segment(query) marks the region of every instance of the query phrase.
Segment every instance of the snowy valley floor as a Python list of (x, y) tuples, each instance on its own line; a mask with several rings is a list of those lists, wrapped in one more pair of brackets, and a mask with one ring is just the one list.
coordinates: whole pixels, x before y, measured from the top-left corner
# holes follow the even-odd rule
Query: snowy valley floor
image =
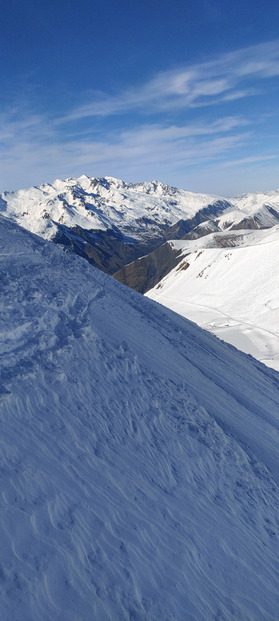
[(0, 218), (1, 325), (0, 330), (1, 364), (0, 511), (0, 617), (2, 621), (151, 621), (277, 621), (279, 617), (278, 460), (279, 438), (279, 374), (171, 312), (126, 288), (78, 258)]

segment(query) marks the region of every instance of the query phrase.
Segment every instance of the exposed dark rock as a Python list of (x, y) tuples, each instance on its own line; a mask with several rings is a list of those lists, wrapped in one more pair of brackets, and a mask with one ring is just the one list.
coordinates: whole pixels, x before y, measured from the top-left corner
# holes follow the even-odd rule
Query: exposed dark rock
[(222, 248), (233, 247), (239, 246), (243, 237), (242, 235), (237, 235), (236, 237), (233, 235), (228, 235), (230, 234), (226, 235), (218, 236), (219, 235), (214, 236), (214, 247), (218, 247)]
[[(53, 241), (63, 246), (65, 250), (73, 252), (83, 257), (96, 267), (107, 273), (114, 275), (115, 278), (139, 292), (144, 293), (154, 286), (179, 263), (182, 258), (180, 252), (175, 249), (165, 240), (195, 238), (212, 233), (212, 222), (214, 222), (216, 230), (218, 230), (218, 216), (231, 205), (228, 201), (219, 200), (202, 209), (192, 218), (181, 220), (172, 226), (168, 226), (167, 222), (160, 226), (162, 233), (161, 237), (153, 228), (152, 220), (146, 217), (141, 220), (150, 225), (150, 237), (140, 242), (136, 239), (123, 233), (115, 226), (106, 230), (87, 230), (77, 226), (71, 229), (62, 224), (58, 224), (58, 231)], [(211, 218), (211, 227), (206, 223)], [(204, 227), (198, 226), (203, 222), (205, 223)]]
[(88, 260), (91, 264), (105, 272), (111, 274), (118, 270), (124, 265), (134, 260), (143, 255), (147, 254), (163, 243), (164, 239), (156, 237), (150, 239), (144, 242), (139, 242), (135, 239), (124, 235), (115, 227), (105, 230), (86, 230), (77, 226), (71, 229), (63, 225), (58, 225), (58, 232), (53, 240), (56, 243), (64, 247), (65, 250), (70, 250)]
[(182, 261), (181, 261), (176, 271), (178, 272), (179, 271), (183, 271), (187, 270), (190, 265), (186, 260)]
[(230, 230), (244, 230), (248, 229), (250, 230), (254, 229), (265, 228), (257, 222), (257, 219), (255, 215), (254, 218), (245, 218), (239, 222), (230, 227)]
[(175, 250), (169, 243), (165, 243), (149, 254), (125, 266), (113, 275), (119, 281), (141, 293), (144, 293), (153, 287), (172, 269), (181, 261), (181, 254), (179, 250)]
[[(177, 253), (167, 246), (156, 255), (150, 259), (151, 263), (145, 259), (143, 263), (137, 262), (135, 266), (124, 269), (125, 266), (151, 253), (162, 245), (168, 239), (180, 239), (187, 236), (187, 232), (191, 232), (197, 225), (211, 217), (222, 213), (230, 204), (221, 200), (199, 211), (194, 218), (179, 221), (176, 225), (169, 227), (167, 221), (159, 226), (146, 216), (141, 219), (143, 224), (149, 224), (149, 231), (150, 237), (140, 241), (123, 233), (115, 226), (106, 230), (84, 229), (78, 226), (71, 228), (66, 227), (63, 223), (55, 223), (59, 229), (52, 241), (63, 246), (65, 250), (73, 252), (83, 257), (96, 267), (109, 274), (117, 274), (118, 279), (139, 291), (144, 292), (153, 286), (178, 263), (173, 260)], [(159, 228), (163, 233), (158, 235)]]

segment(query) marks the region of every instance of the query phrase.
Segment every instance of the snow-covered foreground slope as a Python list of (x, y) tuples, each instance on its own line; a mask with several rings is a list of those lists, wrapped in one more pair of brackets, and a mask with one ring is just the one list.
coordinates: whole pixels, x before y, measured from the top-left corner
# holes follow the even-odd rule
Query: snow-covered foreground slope
[[(157, 286), (148, 292), (147, 296), (158, 301), (171, 309), (192, 320), (243, 351), (249, 353), (269, 366), (279, 370), (279, 291), (278, 284), (279, 262), (279, 226), (265, 231), (237, 232), (230, 233), (230, 237), (221, 234), (213, 235), (191, 242), (172, 242), (173, 247), (181, 249), (182, 260)], [(222, 248), (222, 243), (226, 243), (228, 247)]]
[(1, 379), (0, 454), (1, 458), (0, 565), (1, 594), (0, 613), (1, 621), (127, 621), (208, 621), (213, 620), (276, 621), (279, 608), (278, 484), (279, 414), (279, 374), (215, 338), (190, 322), (134, 292), (77, 258), (17, 227), (7, 219), (1, 218), (0, 235), (1, 271)]

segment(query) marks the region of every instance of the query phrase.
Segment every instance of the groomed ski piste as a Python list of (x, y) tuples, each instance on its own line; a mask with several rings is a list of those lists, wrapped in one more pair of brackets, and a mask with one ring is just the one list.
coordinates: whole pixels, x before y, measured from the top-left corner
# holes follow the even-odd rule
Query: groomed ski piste
[(1, 361), (0, 472), (1, 480), (0, 545), (1, 621), (250, 621), (277, 621), (279, 608), (278, 486), (279, 482), (279, 374), (240, 352), (180, 316), (116, 282), (81, 259), (1, 218), (0, 223), (1, 285)]

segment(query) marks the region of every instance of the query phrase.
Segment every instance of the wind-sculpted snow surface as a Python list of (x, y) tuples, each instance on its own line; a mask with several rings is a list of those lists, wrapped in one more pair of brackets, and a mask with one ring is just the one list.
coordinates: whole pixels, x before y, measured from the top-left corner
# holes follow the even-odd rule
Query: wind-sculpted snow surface
[(189, 621), (231, 620), (276, 621), (279, 608), (278, 484), (279, 412), (278, 374), (220, 341), (183, 318), (128, 289), (80, 259), (28, 233), (6, 219), (0, 219), (1, 269), (1, 414), (0, 453), (1, 457), (0, 568), (1, 593), (0, 614), (1, 621)]

